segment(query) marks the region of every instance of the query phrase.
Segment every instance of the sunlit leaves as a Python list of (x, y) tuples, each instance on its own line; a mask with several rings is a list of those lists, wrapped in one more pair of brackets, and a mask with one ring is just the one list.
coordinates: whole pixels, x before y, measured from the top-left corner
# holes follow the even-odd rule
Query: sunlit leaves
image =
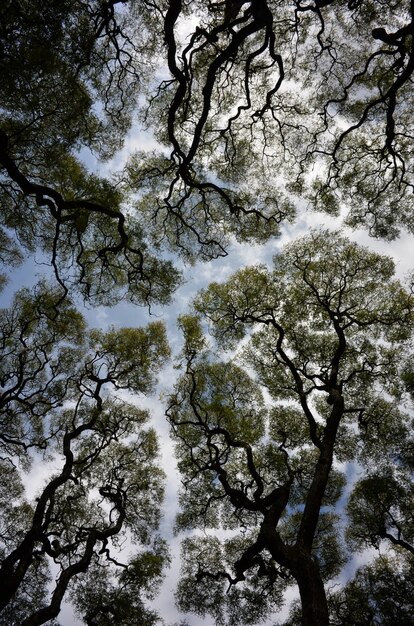
[(113, 329), (106, 332), (95, 330), (91, 333), (91, 343), (97, 350), (96, 367), (105, 369), (108, 377), (119, 387), (128, 388), (136, 392), (149, 393), (156, 379), (157, 368), (163, 364), (169, 355), (169, 348), (166, 337), (165, 328), (162, 322), (152, 322), (144, 328), (127, 328)]

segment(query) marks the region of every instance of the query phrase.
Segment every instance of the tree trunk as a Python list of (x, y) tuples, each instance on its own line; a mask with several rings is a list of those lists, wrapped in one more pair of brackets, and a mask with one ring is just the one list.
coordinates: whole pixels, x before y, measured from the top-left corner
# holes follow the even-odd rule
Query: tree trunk
[(302, 608), (302, 626), (329, 626), (329, 618), (327, 602), (324, 586), (320, 573), (318, 564), (314, 560), (309, 551), (297, 544), (289, 546), (283, 543), (278, 532), (272, 526), (271, 519), (267, 518), (262, 524), (261, 533), (267, 549), (277, 563), (289, 570), (298, 584)]
[(297, 560), (296, 566), (292, 572), (298, 584), (301, 599), (302, 609), (302, 626), (329, 626), (329, 618), (328, 609), (325, 591), (318, 567), (310, 556), (302, 553)]

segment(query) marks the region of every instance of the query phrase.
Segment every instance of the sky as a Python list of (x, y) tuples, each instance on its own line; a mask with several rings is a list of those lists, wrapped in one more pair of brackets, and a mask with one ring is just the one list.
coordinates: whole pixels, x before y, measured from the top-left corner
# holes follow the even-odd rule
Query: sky
[[(213, 281), (223, 282), (229, 278), (233, 272), (243, 266), (260, 263), (271, 267), (273, 255), (278, 253), (284, 244), (306, 233), (313, 227), (341, 228), (340, 220), (315, 212), (300, 210), (295, 223), (282, 226), (280, 237), (260, 246), (235, 244), (230, 250), (228, 256), (206, 263), (200, 263), (184, 268), (185, 283), (175, 292), (171, 305), (164, 307), (154, 306), (151, 319), (146, 309), (127, 303), (121, 303), (113, 307), (85, 308), (83, 312), (90, 326), (106, 329), (112, 326), (141, 326), (153, 319), (160, 319), (165, 322), (173, 357), (180, 351), (181, 339), (176, 326), (177, 316), (188, 310), (197, 292)], [(174, 448), (168, 433), (168, 425), (164, 415), (164, 405), (159, 396), (169, 392), (177, 375), (172, 360), (160, 373), (157, 393), (151, 398), (131, 398), (140, 405), (151, 410), (153, 424), (157, 430), (161, 445), (161, 463), (167, 474), (164, 514), (161, 526), (161, 533), (169, 539), (173, 561), (154, 605), (168, 625), (178, 621), (181, 617), (174, 605), (173, 593), (179, 570), (179, 551), (180, 537), (173, 537), (172, 529), (177, 508), (177, 495), (180, 479), (175, 469)], [(397, 240), (390, 243), (373, 239), (363, 230), (352, 231), (345, 228), (346, 234), (353, 240), (378, 252), (392, 256), (396, 263), (396, 273), (399, 278), (404, 278), (411, 268), (414, 239), (412, 235), (404, 234)], [(138, 148), (150, 149), (155, 146), (153, 139), (146, 133), (138, 133), (134, 128), (128, 136), (123, 150), (111, 161), (103, 165), (84, 153), (84, 159), (89, 168), (103, 174), (119, 168), (131, 152)], [(14, 270), (9, 283), (1, 296), (1, 306), (7, 306), (15, 290), (21, 286), (31, 286), (45, 270), (41, 257), (27, 258), (22, 266)], [(50, 468), (39, 462), (35, 467), (29, 490), (33, 495), (41, 485)], [(80, 624), (69, 605), (64, 604), (59, 619), (62, 626), (76, 626)], [(204, 620), (193, 615), (186, 615), (190, 626), (212, 626), (213, 622), (208, 617)], [(367, 557), (358, 554), (350, 569), (354, 569)]]
[[(83, 311), (90, 326), (106, 329), (112, 326), (141, 326), (153, 319), (160, 319), (165, 322), (173, 356), (177, 354), (181, 346), (181, 339), (176, 326), (177, 316), (188, 310), (194, 297), (199, 290), (213, 281), (224, 282), (236, 270), (243, 266), (260, 263), (271, 267), (273, 255), (279, 252), (284, 244), (308, 232), (310, 228), (323, 226), (334, 229), (340, 226), (337, 220), (321, 214), (307, 212), (299, 215), (296, 223), (282, 227), (281, 237), (261, 246), (234, 245), (227, 257), (206, 263), (200, 263), (185, 269), (185, 282), (176, 292), (170, 305), (166, 307), (154, 307), (151, 319), (146, 309), (126, 303), (119, 304), (114, 307), (88, 308)], [(164, 405), (159, 396), (169, 392), (177, 375), (172, 360), (160, 373), (157, 391), (152, 398), (140, 398), (129, 395), (128, 399), (151, 411), (151, 420), (157, 431), (161, 446), (161, 463), (167, 475), (164, 514), (160, 531), (169, 541), (173, 560), (154, 605), (169, 626), (184, 616), (175, 609), (173, 594), (179, 571), (179, 553), (180, 537), (174, 537), (172, 530), (177, 509), (177, 493), (180, 483), (179, 475), (175, 469), (174, 448), (168, 432), (168, 425), (164, 415)], [(408, 233), (392, 243), (373, 240), (362, 230), (352, 232), (347, 228), (348, 237), (378, 252), (394, 256), (398, 278), (403, 278), (411, 268), (411, 252), (414, 240)], [(24, 267), (17, 270), (12, 281), (3, 296), (2, 302), (5, 306), (17, 285), (34, 283), (42, 267), (28, 260)], [(30, 492), (35, 493), (42, 483), (49, 468), (43, 464), (36, 464), (30, 484)], [(77, 626), (82, 623), (76, 619), (69, 604), (64, 604), (58, 619), (63, 626)], [(214, 626), (211, 618), (203, 619), (189, 614), (185, 616), (191, 626)], [(366, 560), (366, 554), (357, 555), (346, 571), (348, 575)], [(270, 626), (275, 622), (271, 618), (265, 625)], [(296, 593), (288, 590), (288, 598)], [(286, 609), (278, 617), (286, 616)]]
[[(338, 228), (342, 226), (340, 220), (321, 214), (301, 209), (294, 224), (282, 226), (280, 237), (262, 246), (251, 246), (236, 244), (231, 248), (227, 257), (204, 263), (198, 263), (191, 267), (184, 268), (185, 282), (175, 293), (171, 305), (164, 307), (154, 306), (151, 319), (160, 319), (165, 322), (173, 357), (180, 351), (181, 339), (176, 326), (177, 316), (188, 310), (197, 292), (214, 280), (220, 282), (227, 280), (233, 272), (243, 266), (261, 263), (271, 267), (273, 255), (278, 253), (284, 244), (308, 232), (311, 227)], [(177, 374), (171, 361), (160, 373), (157, 391), (152, 398), (134, 398), (140, 406), (151, 409), (152, 423), (157, 429), (161, 446), (161, 463), (167, 475), (164, 514), (161, 526), (161, 533), (169, 539), (173, 561), (155, 605), (167, 624), (171, 624), (181, 618), (174, 605), (173, 594), (179, 568), (179, 549), (180, 537), (173, 537), (172, 529), (177, 508), (177, 495), (180, 479), (175, 469), (174, 448), (168, 432), (168, 425), (164, 415), (164, 405), (159, 396), (168, 393), (171, 389)], [(121, 303), (113, 307), (85, 308), (83, 312), (90, 326), (107, 329), (111, 326), (141, 326), (151, 321), (147, 310), (127, 303)], [(411, 270), (414, 237), (406, 233), (395, 241), (388, 243), (370, 238), (364, 230), (353, 231), (345, 229), (346, 234), (355, 241), (377, 252), (390, 255), (395, 259), (397, 276), (402, 279)], [(109, 163), (99, 164), (87, 151), (82, 154), (84, 161), (91, 170), (104, 175), (120, 168), (129, 154), (135, 150), (149, 150), (157, 145), (149, 133), (140, 132), (135, 125), (128, 135), (123, 149)], [(41, 257), (27, 258), (22, 266), (14, 270), (9, 284), (1, 295), (1, 306), (8, 306), (15, 290), (22, 286), (32, 286), (44, 270)], [(36, 463), (28, 494), (34, 494), (41, 486), (50, 468), (43, 463)], [(65, 604), (58, 619), (63, 626), (76, 626), (81, 623), (76, 619), (70, 606)], [(192, 615), (187, 615), (190, 626), (212, 626), (212, 619), (203, 620)], [(363, 562), (367, 555), (358, 555), (350, 567), (355, 568)]]

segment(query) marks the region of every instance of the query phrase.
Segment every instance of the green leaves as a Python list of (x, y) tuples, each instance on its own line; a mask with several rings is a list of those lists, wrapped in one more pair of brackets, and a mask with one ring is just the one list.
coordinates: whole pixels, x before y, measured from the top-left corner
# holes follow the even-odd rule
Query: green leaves
[[(186, 483), (185, 510), (178, 520), (178, 527), (186, 527), (201, 523), (216, 526), (223, 502), (221, 480), (237, 489), (245, 473), (244, 463), (251, 453), (251, 449), (260, 441), (264, 433), (266, 414), (262, 395), (257, 385), (242, 369), (230, 363), (214, 363), (202, 362), (199, 366), (195, 366), (181, 379), (176, 388), (176, 394), (169, 399), (168, 415), (178, 442), (177, 448), (178, 464)], [(225, 525), (233, 523), (224, 509), (223, 514), (226, 519)], [(210, 507), (214, 512), (212, 517), (209, 512)]]
[(108, 626), (115, 623), (121, 626), (152, 626), (159, 623), (159, 617), (156, 611), (152, 610), (145, 605), (145, 600), (153, 597), (162, 579), (163, 568), (168, 558), (165, 545), (162, 541), (156, 540), (150, 550), (142, 551), (134, 555), (131, 559), (118, 574), (115, 581), (110, 576), (107, 568), (98, 567), (94, 564), (87, 573), (79, 577), (72, 591), (71, 596), (78, 614), (86, 623), (99, 620), (99, 625)]
[(258, 322), (266, 324), (270, 322), (273, 311), (277, 310), (279, 302), (279, 291), (280, 285), (273, 283), (269, 274), (263, 266), (243, 268), (235, 273), (227, 283), (223, 284), (212, 283), (206, 290), (202, 290), (195, 300), (194, 304), (196, 311), (212, 322), (211, 331), (223, 347), (234, 347), (238, 341), (244, 337), (247, 328)]
[(42, 2), (23, 2), (24, 9), (10, 0), (0, 12), (0, 65), (3, 78), (0, 129), (0, 155), (3, 240), (10, 229), (19, 245), (0, 255), (2, 259), (23, 257), (25, 252), (40, 252), (49, 261), (64, 298), (68, 291), (78, 291), (87, 303), (111, 306), (124, 298), (149, 306), (155, 302), (167, 303), (180, 281), (180, 274), (169, 261), (163, 260), (145, 235), (146, 225), (132, 209), (131, 191), (116, 177), (106, 178), (89, 172), (78, 155), (90, 160), (90, 153), (103, 159), (111, 158), (122, 146), (140, 90), (148, 80), (157, 36), (148, 25), (156, 26), (144, 2), (138, 13), (118, 2), (55, 3), (46, 10)]
[(91, 333), (92, 346), (96, 349), (99, 356), (95, 366), (99, 368), (105, 366), (108, 378), (119, 388), (128, 388), (137, 393), (149, 393), (155, 383), (157, 370), (164, 364), (170, 353), (163, 322), (152, 322), (144, 328), (127, 328), (113, 329), (105, 333), (98, 331)]
[[(178, 607), (183, 611), (191, 611), (201, 616), (212, 615), (218, 625), (255, 624), (263, 620), (271, 609), (276, 609), (281, 606), (284, 586), (283, 574), (278, 577), (278, 572), (268, 555), (264, 555), (253, 572), (246, 573), (246, 579), (242, 587), (238, 585), (230, 572), (233, 565), (242, 556), (244, 551), (251, 541), (251, 537), (232, 537), (221, 542), (218, 538), (209, 536), (187, 539), (182, 543), (184, 567), (177, 592)], [(275, 580), (271, 584), (265, 573), (267, 569)]]
[(351, 517), (352, 523), (348, 534), (351, 541), (358, 545), (372, 545), (378, 548), (383, 541), (390, 542), (389, 547), (399, 547), (414, 555), (414, 527), (412, 517), (413, 495), (412, 491), (413, 485), (408, 472), (403, 469), (393, 471), (384, 467), (383, 472), (363, 478), (357, 483), (351, 495), (348, 506), (348, 513)]
[[(79, 593), (79, 610), (87, 623), (152, 624), (159, 618), (143, 604), (140, 590), (159, 578), (165, 553), (153, 540), (162, 494), (156, 434), (145, 426), (148, 413), (124, 402), (124, 392), (150, 394), (169, 352), (163, 324), (89, 332), (70, 299), (80, 296), (86, 304), (110, 306), (124, 300), (148, 306), (168, 303), (182, 276), (169, 257), (179, 254), (187, 263), (224, 256), (232, 242), (261, 244), (275, 238), (306, 202), (335, 216), (348, 212), (347, 223), (389, 240), (403, 228), (413, 232), (413, 126), (410, 106), (414, 63), (412, 7), (406, 2), (319, 1), (293, 4), (282, 0), (251, 2), (156, 2), (6, 0), (0, 11), (0, 72), (3, 80), (0, 113), (0, 262), (15, 265), (29, 252), (50, 263), (57, 289), (39, 285), (35, 294), (20, 291), (10, 309), (0, 312), (0, 447), (16, 500), (5, 514), (3, 577), (9, 599), (14, 595), (29, 614), (35, 581), (46, 594), (47, 560), (60, 567), (50, 604), (43, 597), (28, 620), (54, 621), (69, 581), (92, 566), (93, 575)], [(350, 536), (357, 546), (364, 543), (412, 552), (412, 535), (407, 505), (413, 460), (411, 435), (413, 296), (394, 276), (393, 261), (347, 240), (341, 233), (318, 230), (286, 246), (275, 258), (273, 268), (258, 266), (242, 269), (223, 284), (214, 283), (199, 294), (192, 311), (179, 319), (185, 342), (179, 365), (182, 374), (169, 401), (168, 413), (184, 483), (178, 529), (219, 527), (235, 532), (220, 541), (188, 542), (183, 598), (201, 561), (207, 569), (195, 574), (203, 588), (195, 601), (221, 623), (252, 623), (280, 603), (281, 580), (297, 580), (303, 603), (303, 623), (325, 625), (329, 617), (323, 582), (337, 575), (344, 558), (334, 539), (339, 503), (348, 497), (342, 476), (357, 463), (364, 474), (349, 499)], [(144, 144), (157, 140), (156, 150), (131, 154), (121, 172), (103, 176), (96, 172), (122, 147), (133, 118), (144, 125)], [(32, 449), (59, 466), (31, 504), (24, 500), (16, 474), (37, 458)], [(377, 564), (356, 577), (349, 615), (335, 607), (338, 622), (371, 620), (369, 602), (359, 615), (357, 599), (366, 591), (382, 602), (369, 578), (381, 580), (391, 565)], [(126, 528), (135, 541), (148, 546), (117, 575), (112, 554)], [(26, 618), (14, 603), (5, 620), (24, 624)], [(381, 608), (377, 615), (403, 622), (405, 613)], [(92, 173), (82, 161), (98, 157)]]
[(406, 562), (401, 557), (395, 558), (382, 555), (370, 565), (358, 569), (354, 579), (347, 584), (343, 590), (331, 594), (329, 600), (332, 624), (340, 626), (345, 623), (365, 623), (369, 620), (374, 625), (392, 626), (397, 623), (403, 626), (408, 626), (412, 620), (413, 608), (413, 567), (412, 562)]
[(40, 283), (31, 294), (27, 289), (18, 292), (11, 307), (0, 311), (1, 342), (0, 351), (0, 400), (1, 418), (0, 446), (6, 456), (17, 454), (23, 459), (26, 455), (25, 451), (32, 446), (45, 447), (49, 434), (45, 421), (50, 413), (62, 405), (65, 399), (69, 400), (73, 398), (74, 386), (74, 378), (79, 374), (78, 363), (83, 348), (85, 323), (68, 298), (57, 308), (61, 295), (55, 290), (51, 289), (44, 283)]
[[(4, 503), (1, 521), (1, 551), (0, 578), (2, 590), (1, 606), (9, 624), (37, 620), (37, 624), (55, 620), (70, 583), (91, 567), (92, 575), (85, 602), (103, 621), (117, 619), (120, 624), (146, 624), (155, 624), (159, 616), (146, 607), (141, 592), (151, 597), (149, 587), (160, 580), (162, 568), (167, 559), (165, 546), (155, 536), (160, 517), (164, 475), (159, 467), (157, 435), (147, 424), (149, 413), (112, 394), (117, 388), (148, 395), (155, 385), (158, 371), (168, 357), (169, 348), (163, 323), (154, 322), (143, 328), (112, 329), (107, 332), (87, 330), (83, 319), (67, 298), (42, 283), (31, 293), (23, 290), (17, 294), (12, 307), (1, 312), (1, 367), (0, 442), (4, 467), (4, 479), (0, 486)], [(32, 448), (44, 450), (45, 459), (51, 462), (53, 469), (43, 468), (44, 480), (32, 502), (26, 500), (21, 480), (30, 481), (30, 468), (40, 459), (31, 453)], [(129, 577), (116, 571), (118, 567), (127, 567), (117, 556), (121, 545), (128, 535), (139, 549)], [(53, 562), (56, 572), (52, 589), (48, 588), (49, 566)], [(35, 582), (38, 590), (34, 603), (30, 602)], [(87, 620), (96, 618), (94, 614), (81, 616)], [(76, 606), (83, 607), (80, 595)], [(23, 478), (21, 468), (28, 472)]]
[[(311, 625), (327, 619), (328, 607), (323, 585), (339, 574), (347, 559), (344, 530), (354, 547), (388, 545), (411, 552), (412, 546), (408, 513), (410, 509), (408, 457), (411, 419), (402, 403), (408, 400), (409, 375), (408, 358), (413, 327), (413, 295), (394, 276), (394, 262), (346, 239), (338, 232), (316, 231), (287, 245), (275, 258), (273, 271), (261, 266), (239, 270), (223, 284), (213, 283), (196, 297), (194, 307), (197, 315), (180, 318), (185, 340), (181, 366), (184, 371), (169, 402), (168, 415), (177, 444), (177, 452), (183, 483), (177, 529), (231, 530), (232, 536), (186, 539), (184, 545), (185, 568), (178, 594), (181, 607), (212, 614), (218, 623), (230, 624), (237, 619), (246, 623), (256, 606), (249, 586), (257, 572), (263, 576), (272, 593), (277, 591), (279, 578), (292, 576), (299, 585), (303, 614)], [(348, 503), (348, 521), (343, 514), (343, 502), (348, 496), (346, 470), (359, 465), (369, 475), (356, 484)], [(247, 612), (235, 618), (222, 595), (225, 584)], [(189, 599), (189, 583), (197, 579), (195, 605)], [(206, 324), (217, 343), (208, 342), (202, 333)], [(245, 551), (238, 557), (232, 551), (239, 539)], [(397, 464), (393, 477), (385, 478), (387, 466)], [(222, 350), (233, 349), (233, 362)], [(262, 591), (262, 609), (267, 605)]]

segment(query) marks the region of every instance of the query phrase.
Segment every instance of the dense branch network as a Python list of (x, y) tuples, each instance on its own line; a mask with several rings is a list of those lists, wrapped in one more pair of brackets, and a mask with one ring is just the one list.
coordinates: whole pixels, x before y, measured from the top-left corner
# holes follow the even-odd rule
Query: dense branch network
[[(143, 328), (85, 332), (83, 319), (67, 298), (55, 308), (59, 295), (42, 285), (35, 297), (20, 291), (12, 308), (2, 311), (2, 327), (0, 429), (1, 469), (8, 482), (1, 485), (2, 514), (0, 522), (1, 582), (0, 611), (5, 622), (27, 626), (49, 622), (59, 615), (63, 598), (71, 591), (81, 616), (100, 613), (100, 594), (112, 595), (113, 611), (120, 614), (128, 596), (128, 620), (144, 615), (149, 624), (157, 620), (155, 613), (145, 607), (145, 595), (152, 597), (167, 557), (165, 547), (156, 534), (160, 511), (163, 472), (156, 466), (158, 449), (155, 431), (146, 427), (148, 413), (114, 396), (113, 390), (128, 389), (137, 393), (149, 394), (155, 382), (155, 371), (169, 355), (163, 325), (157, 322)], [(28, 473), (32, 465), (43, 461), (30, 451), (46, 449), (46, 460), (53, 461), (54, 470), (45, 468), (45, 481), (31, 503), (24, 496), (21, 467)], [(136, 555), (131, 558), (119, 557), (119, 548), (129, 535), (134, 537)], [(50, 563), (56, 568), (55, 582), (48, 591)]]
[[(2, 125), (2, 160), (5, 235), (14, 228), (21, 243), (29, 247), (39, 244), (51, 255), (55, 271), (64, 286), (80, 284), (84, 297), (108, 302), (117, 282), (123, 295), (139, 301), (166, 300), (178, 281), (177, 271), (150, 251), (149, 241), (192, 259), (224, 256), (231, 241), (263, 242), (278, 234), (281, 224), (294, 218), (299, 198), (334, 214), (347, 208), (350, 225), (366, 225), (375, 236), (391, 238), (412, 224), (411, 129), (410, 108), (413, 62), (413, 26), (411, 2), (401, 0), (384, 9), (384, 2), (294, 2), (263, 0), (240, 2), (142, 2), (139, 7), (125, 2), (76, 2), (79, 14), (72, 14), (64, 3), (40, 15), (37, 5), (26, 15), (10, 0), (1, 36), (4, 77)], [(88, 175), (75, 157), (81, 147), (109, 156), (120, 146), (135, 110), (161, 146), (155, 152), (141, 151), (131, 157), (117, 183)], [(93, 97), (102, 104), (102, 116), (93, 111)], [(50, 40), (39, 43), (44, 30)], [(31, 50), (24, 65), (23, 50)], [(46, 56), (46, 43), (55, 53)]]
[[(184, 571), (178, 594), (182, 608), (201, 606), (201, 614), (210, 613), (227, 624), (254, 622), (279, 605), (281, 592), (294, 580), (299, 588), (302, 616), (299, 623), (310, 625), (330, 624), (333, 610), (324, 585), (335, 576), (346, 561), (345, 540), (341, 538), (338, 502), (344, 482), (337, 462), (352, 461), (368, 465), (374, 476), (357, 484), (349, 502), (349, 541), (360, 547), (365, 542), (378, 548), (382, 541), (404, 550), (410, 562), (412, 529), (409, 521), (406, 479), (410, 484), (409, 467), (403, 467), (402, 454), (411, 444), (409, 420), (399, 402), (403, 390), (401, 352), (411, 337), (412, 297), (393, 277), (392, 262), (353, 244), (339, 235), (322, 231), (292, 243), (276, 259), (273, 273), (261, 266), (240, 270), (224, 284), (213, 283), (196, 298), (195, 307), (199, 317), (183, 316), (185, 370), (167, 411), (175, 438), (184, 487), (178, 525), (182, 529), (194, 528), (239, 530), (239, 539), (224, 538), (222, 546), (209, 546), (210, 538), (184, 541)], [(251, 339), (239, 355), (238, 363), (214, 361), (200, 328), (202, 318), (207, 319), (220, 346), (234, 349), (246, 333)], [(379, 426), (395, 440), (388, 450), (387, 463), (392, 463), (392, 454), (399, 454), (400, 475), (379, 477), (385, 464)], [(188, 584), (195, 577), (200, 587), (194, 603), (188, 600)], [(258, 384), (264, 385), (273, 402), (266, 409)], [(257, 380), (253, 380), (239, 363), (253, 369)], [(239, 610), (231, 609), (238, 597)], [(335, 260), (331, 255), (332, 245), (336, 251)]]
[[(3, 76), (0, 151), (3, 237), (14, 250), (17, 261), (19, 245), (31, 251), (38, 250), (50, 261), (64, 298), (69, 290), (78, 289), (86, 300), (96, 304), (112, 304), (122, 296), (139, 303), (167, 302), (179, 281), (179, 274), (170, 263), (158, 257), (150, 248), (143, 229), (131, 209), (131, 200), (121, 183), (91, 174), (79, 159), (79, 150), (86, 149), (106, 158), (112, 156), (122, 145), (140, 89), (147, 79), (157, 32), (147, 30), (145, 6), (134, 20), (129, 11), (117, 9), (124, 2), (56, 3), (45, 11), (41, 4), (33, 3), (23, 11), (19, 3), (10, 0), (2, 13), (0, 62)], [(142, 46), (147, 49), (148, 57), (141, 54)], [(102, 113), (95, 113), (101, 103)]]
[(206, 255), (222, 254), (225, 240), (216, 238), (217, 222), (228, 227), (236, 238), (262, 240), (278, 233), (278, 224), (293, 217), (292, 201), (305, 196), (314, 207), (335, 213), (347, 207), (349, 224), (367, 226), (373, 235), (393, 239), (402, 227), (411, 229), (413, 189), (411, 147), (413, 133), (408, 104), (412, 99), (413, 47), (413, 5), (405, 0), (385, 6), (383, 2), (294, 2), (257, 0), (246, 2), (192, 2), (184, 7), (180, 1), (169, 1), (163, 13), (168, 75), (151, 98), (145, 119), (169, 153), (169, 158), (141, 156), (131, 162), (133, 184), (150, 185), (157, 207), (152, 213), (153, 231), (163, 229), (163, 239), (188, 251), (188, 239)]

